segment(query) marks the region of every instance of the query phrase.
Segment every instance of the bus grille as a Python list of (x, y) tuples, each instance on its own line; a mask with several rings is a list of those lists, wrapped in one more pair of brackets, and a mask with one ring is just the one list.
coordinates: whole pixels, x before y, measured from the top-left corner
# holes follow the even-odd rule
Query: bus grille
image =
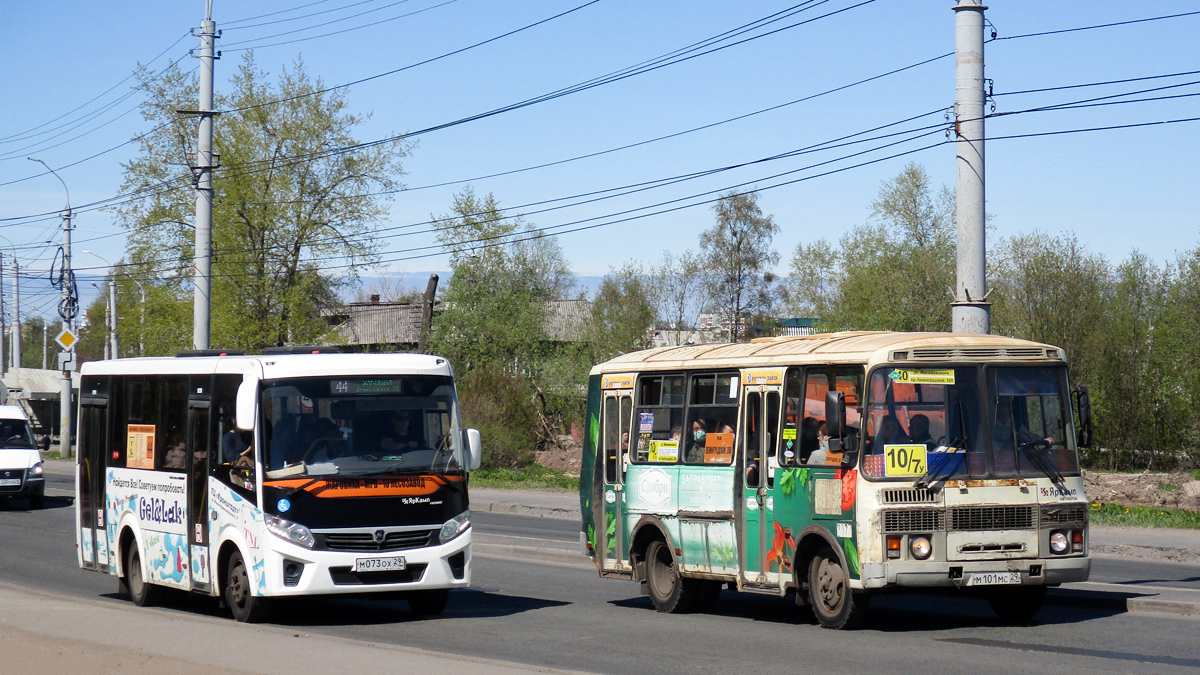
[(1040, 522), (1042, 526), (1063, 525), (1083, 527), (1087, 524), (1088, 509), (1086, 504), (1064, 504), (1042, 506)]
[(891, 510), (883, 512), (883, 529), (885, 533), (918, 532), (930, 532), (943, 529), (943, 511), (939, 509), (915, 509), (911, 510)]
[(0, 494), (11, 492), (14, 493), (19, 492), (23, 486), (26, 473), (24, 469), (5, 469), (0, 471), (0, 479), (5, 479), (9, 481), (15, 480), (19, 481), (14, 485), (10, 485), (0, 486)]
[(328, 550), (338, 551), (373, 552), (394, 551), (429, 546), (437, 529), (424, 529), (420, 530), (388, 532), (382, 542), (376, 542), (371, 532), (335, 533), (314, 533), (314, 538)]
[(950, 510), (950, 530), (1005, 530), (1034, 528), (1035, 524), (1035, 512), (1033, 506), (988, 506), (984, 507), (958, 507)]
[(403, 570), (363, 572), (353, 572), (349, 566), (333, 567), (329, 569), (331, 579), (335, 585), (365, 585), (403, 583), (410, 583), (420, 580), (427, 566), (426, 564), (412, 564)]
[(924, 488), (895, 488), (882, 490), (882, 500), (884, 504), (917, 503), (938, 503), (938, 492)]

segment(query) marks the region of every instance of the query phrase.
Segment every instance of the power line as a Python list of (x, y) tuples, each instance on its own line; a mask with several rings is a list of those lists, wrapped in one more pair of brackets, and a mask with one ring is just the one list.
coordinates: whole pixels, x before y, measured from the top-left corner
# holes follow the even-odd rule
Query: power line
[(1130, 78), (1086, 83), (1080, 84), (1056, 86), (1006, 92), (996, 92), (991, 94), (992, 96), (1019, 95), (1097, 86), (1101, 86), (1133, 82), (1200, 74), (1200, 70), (1193, 70), (1165, 74)]
[[(457, 2), (457, 0), (446, 0), (438, 4), (396, 16), (352, 27), (326, 33), (289, 40), (265, 44), (252, 44), (276, 36), (270, 36), (246, 40), (229, 44), (237, 45), (242, 44), (251, 44), (249, 47), (239, 47), (235, 48), (223, 47), (223, 51), (238, 52), (256, 48), (266, 48), (296, 43), (345, 33), (377, 26), (386, 23), (419, 14)], [(280, 36), (314, 29), (328, 24), (319, 25), (276, 34)], [(392, 5), (400, 4), (409, 0), (400, 0)], [(378, 11), (385, 8), (378, 8), (370, 12)]]
[(1063, 29), (1022, 34), (1010, 36), (998, 37), (989, 41), (995, 41), (1052, 35), (1135, 24), (1196, 15), (1200, 15), (1200, 11), (1188, 12), (1116, 22)]
[[(248, 19), (236, 20), (225, 23), (224, 30), (240, 30), (288, 22), (325, 14), (341, 11), (364, 4), (368, 4), (378, 0), (361, 0), (351, 4), (298, 16), (247, 25), (234, 25), (248, 21), (293, 11), (300, 8), (275, 12)], [(321, 0), (302, 7), (320, 4), (328, 0)]]

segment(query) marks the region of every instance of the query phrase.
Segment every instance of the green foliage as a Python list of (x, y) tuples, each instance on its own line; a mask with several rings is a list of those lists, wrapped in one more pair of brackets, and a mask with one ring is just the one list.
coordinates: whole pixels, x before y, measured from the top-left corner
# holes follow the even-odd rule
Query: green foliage
[(867, 330), (944, 331), (950, 329), (949, 290), (955, 283), (955, 244), (952, 194), (944, 188), (936, 198), (931, 194), (928, 177), (923, 168), (911, 163), (896, 178), (881, 185), (879, 197), (872, 203), (872, 216), (878, 222), (859, 226), (842, 238), (836, 247), (823, 240), (797, 246), (791, 261), (791, 280), (784, 293), (785, 306), (793, 316), (818, 317), (823, 330)]
[[(308, 77), (300, 60), (271, 84), (248, 52), (233, 79), (233, 92), (216, 100), (216, 107), (245, 109), (217, 118), (213, 146), (223, 165), (214, 178), (211, 344), (254, 351), (266, 346), (322, 342), (330, 335), (321, 309), (341, 304), (337, 291), (354, 280), (361, 266), (374, 262), (377, 245), (371, 235), (387, 209), (377, 194), (398, 188), (406, 146), (403, 142), (360, 147), (348, 152), (328, 153), (329, 148), (354, 145), (353, 129), (366, 119), (348, 113), (344, 90), (313, 94), (325, 85)], [(147, 355), (168, 354), (191, 345), (191, 281), (194, 238), (192, 223), (195, 197), (192, 189), (162, 190), (161, 185), (192, 185), (189, 155), (196, 138), (196, 119), (176, 114), (175, 110), (195, 108), (196, 78), (173, 67), (159, 78), (140, 72), (140, 85), (148, 95), (141, 114), (155, 128), (139, 138), (140, 154), (126, 165), (122, 190), (147, 195), (117, 208), (118, 220), (129, 232), (127, 253), (129, 281), (121, 281), (128, 299), (141, 294), (130, 281), (135, 278), (145, 288), (148, 306), (143, 324), (140, 312), (119, 312), (125, 353), (142, 341)], [(323, 261), (337, 259), (337, 272), (322, 270)], [(137, 339), (128, 340), (130, 321), (137, 318)]]
[(544, 489), (577, 492), (579, 488), (579, 477), (564, 471), (551, 469), (533, 464), (520, 469), (485, 467), (471, 473), (470, 480), (472, 486), (511, 489)]
[(527, 384), (524, 379), (496, 366), (477, 368), (458, 375), (457, 385), (463, 422), (466, 426), (479, 429), (483, 440), (482, 467), (515, 470), (531, 465), (538, 438), (532, 422), (538, 414), (530, 398)]
[(775, 300), (772, 285), (775, 279), (772, 269), (780, 257), (772, 247), (772, 241), (779, 228), (771, 216), (764, 214), (758, 205), (758, 192), (739, 193), (731, 191), (722, 195), (715, 207), (716, 223), (700, 234), (700, 260), (705, 272), (705, 286), (713, 309), (721, 318), (731, 320), (730, 341), (736, 342), (746, 338), (740, 323), (756, 313), (768, 311)]
[(1140, 527), (1154, 527), (1200, 529), (1200, 512), (1125, 505), (1117, 503), (1092, 502), (1089, 511), (1090, 524), (1097, 525)]
[(604, 361), (621, 354), (650, 347), (648, 332), (653, 326), (654, 310), (650, 302), (645, 278), (640, 266), (631, 262), (618, 269), (613, 270), (601, 281), (591, 305), (591, 316), (587, 331), (591, 348), (590, 358), (596, 362)]

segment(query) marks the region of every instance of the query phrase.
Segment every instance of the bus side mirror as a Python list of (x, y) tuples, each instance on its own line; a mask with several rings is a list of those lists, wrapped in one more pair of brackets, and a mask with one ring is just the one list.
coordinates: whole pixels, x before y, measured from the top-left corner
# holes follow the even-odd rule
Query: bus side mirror
[(845, 435), (846, 417), (846, 406), (843, 392), (834, 390), (827, 392), (825, 400), (825, 411), (826, 433), (831, 438), (841, 438)]
[(467, 443), (465, 450), (465, 466), (468, 471), (476, 470), (480, 468), (482, 455), (481, 454), (482, 448), (480, 432), (476, 429), (470, 428), (466, 430)]
[(253, 430), (255, 422), (256, 405), (258, 396), (259, 382), (258, 378), (247, 376), (239, 386), (236, 397), (235, 412), (235, 422), (238, 430)]
[(1086, 386), (1081, 385), (1076, 387), (1075, 392), (1077, 413), (1079, 421), (1079, 427), (1077, 431), (1077, 446), (1089, 449), (1092, 445), (1092, 421), (1089, 388)]
[(51, 444), (51, 437), (49, 433), (43, 435), (41, 441), (41, 448), (43, 452), (48, 452)]

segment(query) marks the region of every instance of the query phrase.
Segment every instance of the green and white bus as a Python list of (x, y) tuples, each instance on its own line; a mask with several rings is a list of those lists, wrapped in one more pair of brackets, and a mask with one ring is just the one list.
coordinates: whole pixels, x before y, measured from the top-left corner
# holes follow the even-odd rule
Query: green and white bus
[(852, 628), (864, 620), (872, 594), (895, 588), (977, 588), (999, 615), (1017, 621), (1038, 613), (1048, 586), (1088, 579), (1088, 510), (1076, 450), (1090, 435), (1090, 408), (1086, 388), (1076, 389), (1074, 418), (1064, 352), (1055, 346), (995, 336), (930, 333), (857, 332), (761, 339), (750, 343), (671, 347), (630, 353), (593, 367), (590, 375), (581, 489), (582, 545), (602, 576), (637, 580), (660, 612), (701, 611), (710, 608), (726, 585), (739, 591), (795, 597), (796, 603), (810, 605), (822, 626)]

